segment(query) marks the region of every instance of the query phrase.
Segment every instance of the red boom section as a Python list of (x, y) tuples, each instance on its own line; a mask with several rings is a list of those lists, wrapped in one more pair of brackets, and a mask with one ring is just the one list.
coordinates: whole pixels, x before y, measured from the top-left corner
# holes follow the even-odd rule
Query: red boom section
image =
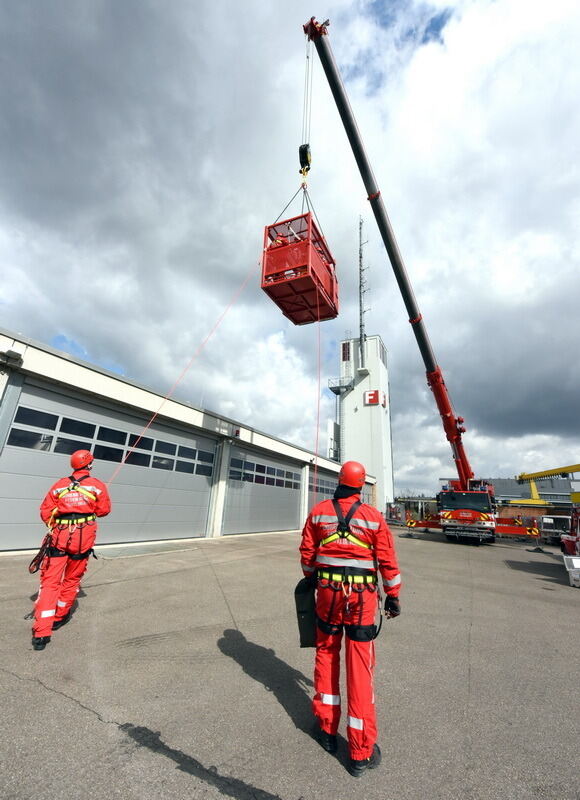
[(446, 437), (450, 443), (459, 478), (457, 489), (465, 491), (470, 488), (469, 480), (475, 477), (463, 446), (461, 434), (466, 431), (462, 424), (465, 419), (455, 416), (440, 367), (438, 365), (435, 370), (427, 373), (428, 384), (432, 390), (443, 424)]
[(338, 286), (335, 271), (335, 262), (310, 212), (270, 225), (265, 228), (261, 287), (281, 310), (283, 314), (295, 324), (300, 325), (335, 318), (338, 314)]
[[(328, 41), (327, 30), (328, 21), (320, 25), (313, 16), (303, 27), (309, 39), (313, 41), (319, 56), (348, 138), (374, 215), (406, 307), (411, 325), (425, 366), (429, 384), (433, 392), (443, 423), (446, 436), (451, 445), (454, 459), (458, 473), (457, 490), (468, 490), (473, 488), (473, 473), (462, 444), (461, 438), (463, 418), (455, 416), (443, 378), (428, 337), (385, 206), (362, 140), (343, 82)], [(490, 487), (484, 490), (492, 493)]]

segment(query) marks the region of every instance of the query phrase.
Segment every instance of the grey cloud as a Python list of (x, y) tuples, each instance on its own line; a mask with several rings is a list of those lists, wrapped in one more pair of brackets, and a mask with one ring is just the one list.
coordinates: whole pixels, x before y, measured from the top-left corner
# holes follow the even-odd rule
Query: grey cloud
[[(0, 248), (13, 280), (2, 288), (3, 324), (45, 342), (62, 332), (97, 359), (122, 364), (129, 377), (166, 392), (261, 255), (263, 225), (273, 221), (298, 186), (297, 148), (301, 122), (304, 55), (300, 26), (311, 14), (304, 0), (284, 10), (247, 4), (93, 0), (42, 4), (21, 0), (5, 15), (0, 40), (2, 54), (0, 152), (3, 181), (0, 187)], [(479, 68), (477, 89), (464, 107), (449, 105), (444, 82), (436, 98), (404, 94), (418, 43), (397, 51), (393, 42), (401, 29), (429, 17), (425, 5), (402, 5), (396, 27), (379, 29), (365, 7), (363, 40), (359, 4), (344, 0), (334, 9), (330, 32), (338, 63), (367, 68), (360, 54), (376, 52), (376, 71), (392, 76), (368, 93), (362, 80), (349, 84), (351, 99), (456, 411), (467, 419), (467, 447), (477, 470), (492, 474), (482, 436), (490, 437), (501, 449), (505, 438), (541, 433), (552, 437), (576, 435), (579, 382), (570, 344), (579, 338), (574, 293), (578, 257), (575, 212), (580, 192), (574, 169), (579, 124), (573, 73), (551, 94), (550, 81), (560, 73), (558, 40), (547, 38), (542, 53), (546, 81), (516, 91), (492, 66)], [(365, 214), (370, 286), (367, 333), (380, 333), (389, 351), (395, 461), (423, 487), (433, 483), (434, 471), (452, 471), (450, 456), (407, 317), (325, 81), (318, 75), (314, 109), (311, 195), (338, 264), (342, 315), (322, 326), (322, 384), (338, 374), (338, 341), (358, 331), (357, 282), (358, 214)], [(318, 367), (316, 328), (291, 326), (260, 290), (257, 271), (181, 386), (182, 397), (214, 408), (240, 400), (239, 408), (255, 407), (257, 389), (249, 384), (256, 344), (283, 330), (293, 373), (275, 372), (281, 392), (293, 392), (293, 380), (316, 380)], [(491, 284), (490, 258), (512, 270), (510, 246), (526, 233), (554, 238), (548, 255), (523, 250), (534, 297), (507, 287), (503, 295)], [(272, 434), (297, 436), (310, 425), (294, 408), (266, 418)], [(427, 152), (433, 124), (443, 128), (434, 153)], [(483, 138), (477, 140), (470, 125), (475, 114), (483, 120)], [(439, 116), (413, 117), (433, 99)], [(429, 53), (453, 54), (431, 42)], [(448, 26), (457, 32), (462, 17), (455, 15)]]

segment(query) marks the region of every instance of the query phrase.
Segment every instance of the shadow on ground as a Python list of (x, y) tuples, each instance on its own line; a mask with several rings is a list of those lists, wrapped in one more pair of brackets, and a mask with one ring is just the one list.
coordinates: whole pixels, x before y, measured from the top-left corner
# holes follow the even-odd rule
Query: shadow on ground
[(272, 692), (298, 729), (310, 733), (312, 726), (311, 702), (308, 690), (314, 683), (299, 671), (293, 668), (276, 656), (275, 651), (249, 641), (239, 630), (226, 629), (217, 644), (222, 653), (236, 661), (247, 675), (263, 685), (267, 690)]
[(549, 582), (564, 585), (569, 585), (569, 580), (566, 570), (560, 556), (555, 556), (552, 554), (546, 554), (558, 560), (550, 561), (523, 561), (505, 560), (505, 564), (511, 569), (526, 572), (538, 576), (538, 578)]
[[(313, 686), (313, 681), (276, 656), (275, 651), (250, 641), (239, 630), (226, 629), (222, 638), (218, 639), (218, 647), (224, 654), (235, 660), (250, 677), (262, 684), (267, 690), (272, 692), (293, 722), (296, 728), (304, 732), (317, 743), (319, 730), (312, 713), (309, 689)], [(339, 749), (338, 759), (345, 767), (348, 759), (346, 740), (339, 734), (337, 738)]]
[(206, 767), (195, 758), (177, 749), (172, 748), (163, 742), (159, 733), (143, 726), (137, 726), (128, 723), (119, 725), (119, 729), (132, 739), (140, 747), (144, 747), (174, 761), (178, 769), (216, 787), (221, 794), (240, 800), (283, 800), (278, 796), (257, 788), (238, 779), (220, 774), (215, 766)]

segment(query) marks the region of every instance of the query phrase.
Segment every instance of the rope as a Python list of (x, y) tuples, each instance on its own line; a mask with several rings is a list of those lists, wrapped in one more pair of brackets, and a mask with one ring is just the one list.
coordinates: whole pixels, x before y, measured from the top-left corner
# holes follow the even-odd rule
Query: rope
[(321, 343), (319, 297), (317, 292), (317, 409), (316, 420), (315, 443), (314, 480), (315, 496), (318, 497), (318, 458), (319, 440), (320, 418), (321, 375)]
[[(193, 354), (188, 363), (163, 399), (157, 410), (153, 414), (135, 442), (116, 469), (107, 483), (107, 487), (112, 483), (129, 457), (159, 414), (166, 403), (172, 396), (180, 382), (182, 381), (194, 362), (201, 353), (229, 311), (243, 291), (256, 270), (256, 266), (254, 264), (242, 283), (234, 293), (228, 304), (206, 336)], [(258, 262), (258, 267), (260, 267), (260, 262)]]

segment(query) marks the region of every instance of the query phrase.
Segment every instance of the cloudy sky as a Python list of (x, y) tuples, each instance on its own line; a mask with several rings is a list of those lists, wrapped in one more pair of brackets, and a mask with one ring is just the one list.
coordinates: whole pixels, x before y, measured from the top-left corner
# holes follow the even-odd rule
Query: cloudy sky
[[(337, 0), (322, 8), (303, 1), (149, 0), (0, 0), (0, 265), (0, 324), (166, 393), (249, 275), (249, 281), (174, 395), (314, 450), (318, 398), (317, 329), (292, 326), (260, 290), (258, 268), (264, 225), (274, 221), (299, 187), (297, 150), (301, 139), (306, 45), (301, 26), (313, 15), (330, 20), (329, 35), (455, 411), (466, 419), (465, 447), (477, 476), (508, 476), (580, 461), (580, 371), (578, 361), (580, 279), (580, 7), (575, 0), (391, 0)], [(453, 464), (407, 315), (327, 85), (314, 52), (310, 196), (338, 265), (341, 316), (321, 325), (321, 443), (335, 400), (324, 386), (339, 373), (339, 341), (358, 332), (358, 219), (365, 221), (368, 292), (367, 334), (381, 334), (389, 353), (396, 490), (433, 492), (440, 477), (453, 475)]]

